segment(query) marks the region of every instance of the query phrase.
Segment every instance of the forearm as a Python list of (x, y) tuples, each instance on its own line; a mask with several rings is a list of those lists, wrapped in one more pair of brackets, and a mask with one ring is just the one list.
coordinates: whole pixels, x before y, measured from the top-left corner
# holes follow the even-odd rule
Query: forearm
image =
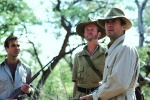
[(74, 82), (73, 93), (73, 98), (75, 96), (77, 87), (77, 82)]

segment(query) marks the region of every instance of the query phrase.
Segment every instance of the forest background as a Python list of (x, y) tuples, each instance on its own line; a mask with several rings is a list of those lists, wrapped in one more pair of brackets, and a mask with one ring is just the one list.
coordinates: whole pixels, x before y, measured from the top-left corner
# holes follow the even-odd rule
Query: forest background
[[(29, 65), (32, 71), (32, 75), (38, 72), (43, 66), (47, 65), (41, 72), (39, 75), (32, 83), (35, 89), (33, 96), (28, 99), (35, 100), (68, 100), (72, 97), (72, 93), (73, 83), (71, 80), (74, 54), (82, 49), (86, 42), (86, 41), (77, 35), (75, 30), (78, 23), (86, 21), (88, 17), (91, 17), (97, 19), (105, 16), (108, 10), (113, 7), (118, 7), (122, 9), (127, 17), (131, 20), (133, 25), (131, 29), (126, 32), (126, 36), (133, 45), (135, 45), (138, 50), (140, 57), (142, 67), (145, 63), (147, 56), (147, 51), (150, 50), (150, 9), (150, 0), (129, 0), (131, 1), (123, 0), (0, 0), (0, 51), (0, 62), (6, 57), (6, 53), (3, 46), (3, 43), (7, 36), (11, 35), (15, 35), (19, 37), (21, 41), (21, 52), (19, 56), (21, 60), (22, 60)], [(148, 100), (150, 95), (150, 85), (142, 82), (142, 90), (146, 100)], [(141, 70), (142, 75), (150, 78), (150, 70), (143, 67)], [(98, 42), (105, 47), (109, 41), (108, 37), (106, 37)]]

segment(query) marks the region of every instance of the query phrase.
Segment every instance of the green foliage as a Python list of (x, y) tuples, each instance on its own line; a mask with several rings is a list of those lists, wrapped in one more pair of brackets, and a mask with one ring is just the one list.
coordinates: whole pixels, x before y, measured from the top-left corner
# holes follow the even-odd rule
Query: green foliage
[(66, 62), (62, 61), (60, 61), (60, 62), (55, 68), (52, 72), (48, 79), (46, 80), (46, 84), (43, 86), (40, 98), (42, 100), (48, 100), (50, 98), (51, 98), (50, 100), (67, 100), (72, 96), (73, 82), (71, 82), (71, 74), (72, 76), (70, 68)]
[(1, 54), (0, 55), (0, 62), (2, 62), (4, 60), (5, 56)]
[(149, 18), (150, 19), (149, 17), (150, 11), (149, 12), (150, 6), (149, 4), (147, 7), (146, 5), (145, 12), (144, 14), (143, 12), (144, 18), (143, 17), (145, 24), (145, 25), (149, 26), (150, 24)]
[(146, 46), (144, 46), (139, 49), (138, 50), (140, 58), (140, 60), (145, 62), (147, 57), (147, 52), (148, 50), (149, 52), (150, 48), (147, 44)]
[(150, 87), (147, 86), (143, 86), (142, 89), (145, 100), (149, 100), (150, 94)]
[[(138, 50), (141, 62), (141, 66), (145, 64), (146, 63), (142, 63), (145, 62), (147, 57), (148, 57), (147, 52), (148, 50), (149, 52), (150, 48), (147, 44), (147, 46), (144, 46)], [(145, 99), (145, 100), (149, 100), (150, 93), (149, 95), (150, 91), (150, 87), (146, 85), (143, 85), (142, 87), (142, 91), (144, 95)], [(141, 73), (144, 77), (146, 73), (145, 74), (145, 70), (141, 70), (140, 74)], [(150, 79), (150, 74), (149, 77)]]
[[(52, 10), (53, 8), (53, 12), (51, 12), (50, 18), (51, 18), (54, 20), (50, 22), (54, 25), (55, 28), (63, 28), (62, 26), (61, 19), (62, 15), (64, 17), (67, 24), (68, 25), (72, 24), (71, 25), (71, 27), (74, 28), (79, 22), (83, 22), (87, 21), (88, 17), (103, 16), (102, 12), (103, 12), (106, 7), (104, 7), (108, 4), (107, 3), (106, 1), (85, 1), (87, 0), (77, 1), (71, 0), (66, 2), (64, 1), (60, 1), (60, 5), (56, 4), (58, 3), (53, 3)], [(55, 30), (54, 34), (55, 33), (56, 37), (61, 36), (61, 34)], [(56, 23), (58, 24), (55, 24)]]
[(36, 18), (33, 13), (32, 11), (23, 0), (1, 0), (0, 3), (0, 23), (1, 21), (0, 26), (0, 34), (8, 33), (11, 34), (15, 31), (16, 26), (23, 25), (26, 23), (31, 23), (33, 24), (37, 22)]
[(150, 16), (150, 12), (149, 8), (150, 10), (150, 5), (145, 8), (145, 13), (143, 14), (144, 16), (143, 21), (144, 19), (144, 25), (145, 31), (143, 31), (147, 34), (145, 36), (146, 38), (146, 42), (147, 40), (150, 44), (150, 39), (149, 41), (150, 35), (150, 19), (149, 14)]

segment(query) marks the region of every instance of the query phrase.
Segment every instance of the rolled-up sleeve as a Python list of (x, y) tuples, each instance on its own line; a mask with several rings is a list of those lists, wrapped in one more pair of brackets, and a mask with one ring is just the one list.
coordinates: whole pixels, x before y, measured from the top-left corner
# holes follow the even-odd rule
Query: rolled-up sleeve
[(76, 53), (74, 60), (72, 72), (72, 81), (75, 82), (77, 78), (77, 65), (78, 65), (77, 61), (77, 57), (78, 57)]

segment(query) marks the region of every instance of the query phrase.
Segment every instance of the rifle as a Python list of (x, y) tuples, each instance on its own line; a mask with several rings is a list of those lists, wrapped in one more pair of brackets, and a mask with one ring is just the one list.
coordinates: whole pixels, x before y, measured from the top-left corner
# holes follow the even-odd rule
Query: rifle
[[(53, 61), (57, 58), (55, 57), (43, 67), (32, 77), (26, 82), (26, 84), (30, 84), (40, 73), (41, 71)], [(23, 92), (22, 90), (21, 92), (21, 87), (20, 87), (16, 89), (15, 89), (11, 95), (10, 93), (10, 97), (9, 95), (8, 99), (17, 99), (17, 98), (19, 95), (20, 94), (24, 93)]]

